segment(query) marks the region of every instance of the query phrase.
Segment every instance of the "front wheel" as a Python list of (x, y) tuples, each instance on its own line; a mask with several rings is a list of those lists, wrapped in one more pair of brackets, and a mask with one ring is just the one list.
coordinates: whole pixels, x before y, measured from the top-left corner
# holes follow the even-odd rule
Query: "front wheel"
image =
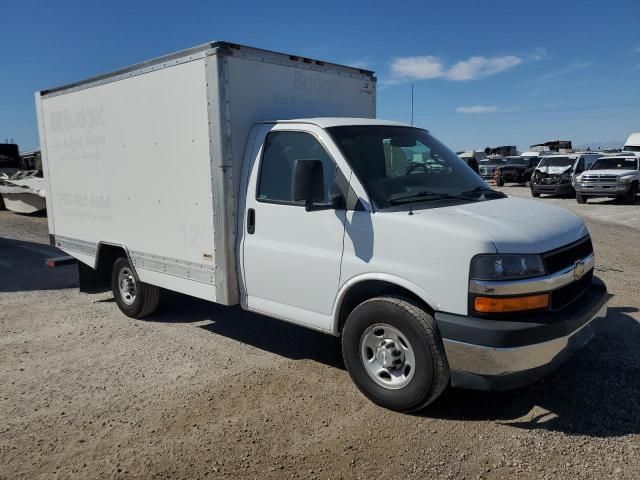
[(533, 190), (531, 190), (532, 197), (533, 197), (537, 198), (541, 196), (540, 192), (537, 192)]
[(114, 263), (112, 275), (112, 289), (114, 297), (119, 308), (123, 313), (129, 317), (139, 319), (151, 314), (156, 310), (159, 302), (160, 294), (160, 288), (140, 281), (126, 258), (118, 258)]
[(578, 204), (583, 204), (587, 203), (587, 197), (583, 195), (579, 194), (576, 194), (576, 199)]
[(631, 186), (628, 192), (624, 195), (623, 199), (624, 203), (629, 204), (634, 204), (638, 191), (638, 184), (634, 182)]
[(375, 403), (386, 408), (401, 411), (417, 411), (436, 399), (448, 385), (450, 375), (442, 341), (434, 319), (423, 309), (414, 303), (398, 297), (385, 296), (367, 300), (354, 309), (347, 319), (342, 336), (342, 351), (345, 364), (353, 381), (362, 393)]
[(504, 180), (502, 178), (498, 177), (497, 177), (495, 181), (496, 185), (500, 187), (504, 186)]

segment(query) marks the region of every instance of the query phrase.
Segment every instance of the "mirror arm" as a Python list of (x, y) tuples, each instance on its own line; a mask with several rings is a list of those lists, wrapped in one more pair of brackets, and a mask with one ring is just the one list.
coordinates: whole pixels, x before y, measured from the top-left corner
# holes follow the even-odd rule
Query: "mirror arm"
[(344, 197), (340, 196), (333, 198), (331, 202), (323, 203), (315, 203), (310, 200), (305, 201), (305, 211), (309, 212), (311, 211), (332, 210), (336, 210), (345, 209), (344, 203)]

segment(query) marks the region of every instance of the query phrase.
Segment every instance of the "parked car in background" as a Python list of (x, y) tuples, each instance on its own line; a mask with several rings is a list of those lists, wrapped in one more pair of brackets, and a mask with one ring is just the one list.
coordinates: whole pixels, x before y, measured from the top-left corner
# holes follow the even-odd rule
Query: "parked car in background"
[(531, 177), (531, 192), (533, 197), (540, 197), (541, 194), (556, 195), (575, 195), (573, 184), (575, 176), (588, 169), (601, 155), (596, 153), (579, 153), (565, 155), (559, 154), (542, 156)]
[(615, 155), (601, 157), (586, 171), (576, 177), (574, 186), (576, 191), (576, 201), (581, 204), (586, 203), (589, 197), (601, 197), (618, 198), (629, 204), (634, 204), (640, 181), (640, 157), (633, 155)]
[(480, 174), (479, 166), (481, 161), (485, 160), (487, 157), (486, 153), (482, 151), (471, 150), (467, 151), (457, 152), (458, 156), (473, 170), (478, 174)]
[(506, 161), (506, 157), (497, 156), (489, 157), (483, 160), (479, 160), (479, 173), (481, 177), (485, 180), (492, 180), (494, 177), (496, 168), (501, 165), (504, 165)]
[(633, 133), (629, 136), (622, 149), (623, 153), (630, 153), (635, 155), (640, 156), (640, 132), (636, 133)]
[(534, 157), (529, 157), (513, 156), (507, 158), (504, 165), (498, 166), (495, 171), (494, 179), (497, 186), (501, 186), (507, 183), (527, 184), (530, 180), (533, 172), (538, 163), (538, 158)]

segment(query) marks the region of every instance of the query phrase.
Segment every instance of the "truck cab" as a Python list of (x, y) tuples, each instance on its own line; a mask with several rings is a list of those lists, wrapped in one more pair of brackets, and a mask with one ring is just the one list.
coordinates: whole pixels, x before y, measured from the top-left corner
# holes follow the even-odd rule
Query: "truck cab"
[[(551, 370), (593, 335), (592, 319), (602, 317), (607, 297), (605, 286), (593, 275), (593, 249), (584, 223), (568, 211), (510, 197), (491, 189), (454, 154), (425, 130), (396, 122), (356, 118), (313, 118), (256, 124), (246, 151), (238, 228), (243, 308), (343, 337), (344, 361), (358, 387), (372, 400), (394, 409), (410, 409), (432, 401), (446, 385), (485, 389), (507, 389), (527, 383)], [(429, 364), (429, 387), (411, 400), (408, 393), (423, 365)]]

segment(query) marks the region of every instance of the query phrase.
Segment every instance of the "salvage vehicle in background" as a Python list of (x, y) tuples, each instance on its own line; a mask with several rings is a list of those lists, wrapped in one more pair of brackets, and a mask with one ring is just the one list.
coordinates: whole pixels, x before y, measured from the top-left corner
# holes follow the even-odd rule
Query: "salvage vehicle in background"
[(511, 156), (506, 158), (504, 165), (497, 166), (494, 173), (494, 180), (497, 186), (502, 186), (506, 183), (528, 184), (531, 179), (531, 176), (538, 162), (538, 158), (534, 157)]
[(506, 161), (506, 157), (494, 156), (479, 161), (479, 173), (481, 177), (485, 180), (493, 180), (495, 175), (496, 168), (501, 165), (504, 165)]
[[(447, 386), (504, 390), (529, 383), (545, 375), (594, 336), (595, 320), (605, 315), (609, 296), (603, 283), (594, 276), (595, 253), (583, 220), (565, 210), (529, 200), (508, 197), (490, 188), (456, 155), (425, 130), (406, 124), (375, 119), (375, 77), (371, 71), (217, 41), (76, 83), (36, 93), (51, 243), (78, 259), (81, 292), (111, 290), (122, 313), (137, 319), (153, 314), (165, 289), (244, 309), (341, 337), (344, 362), (356, 386), (371, 400), (392, 410), (415, 411), (435, 400)], [(79, 148), (75, 138), (83, 139), (86, 147)], [(176, 170), (176, 158), (185, 166)]]
[(589, 197), (600, 197), (617, 198), (628, 204), (635, 203), (640, 181), (640, 156), (628, 155), (621, 155), (603, 156), (596, 160), (590, 169), (576, 176), (574, 186), (576, 193), (576, 199), (578, 203), (583, 204), (587, 202)]
[(590, 168), (591, 166), (601, 155), (596, 153), (563, 154), (546, 155), (541, 158), (532, 175), (530, 184), (531, 192), (533, 197), (540, 197), (540, 194), (573, 196), (575, 193), (573, 183), (575, 176)]
[(636, 133), (633, 133), (629, 136), (622, 149), (622, 152), (626, 154), (632, 154), (640, 157), (640, 132)]

